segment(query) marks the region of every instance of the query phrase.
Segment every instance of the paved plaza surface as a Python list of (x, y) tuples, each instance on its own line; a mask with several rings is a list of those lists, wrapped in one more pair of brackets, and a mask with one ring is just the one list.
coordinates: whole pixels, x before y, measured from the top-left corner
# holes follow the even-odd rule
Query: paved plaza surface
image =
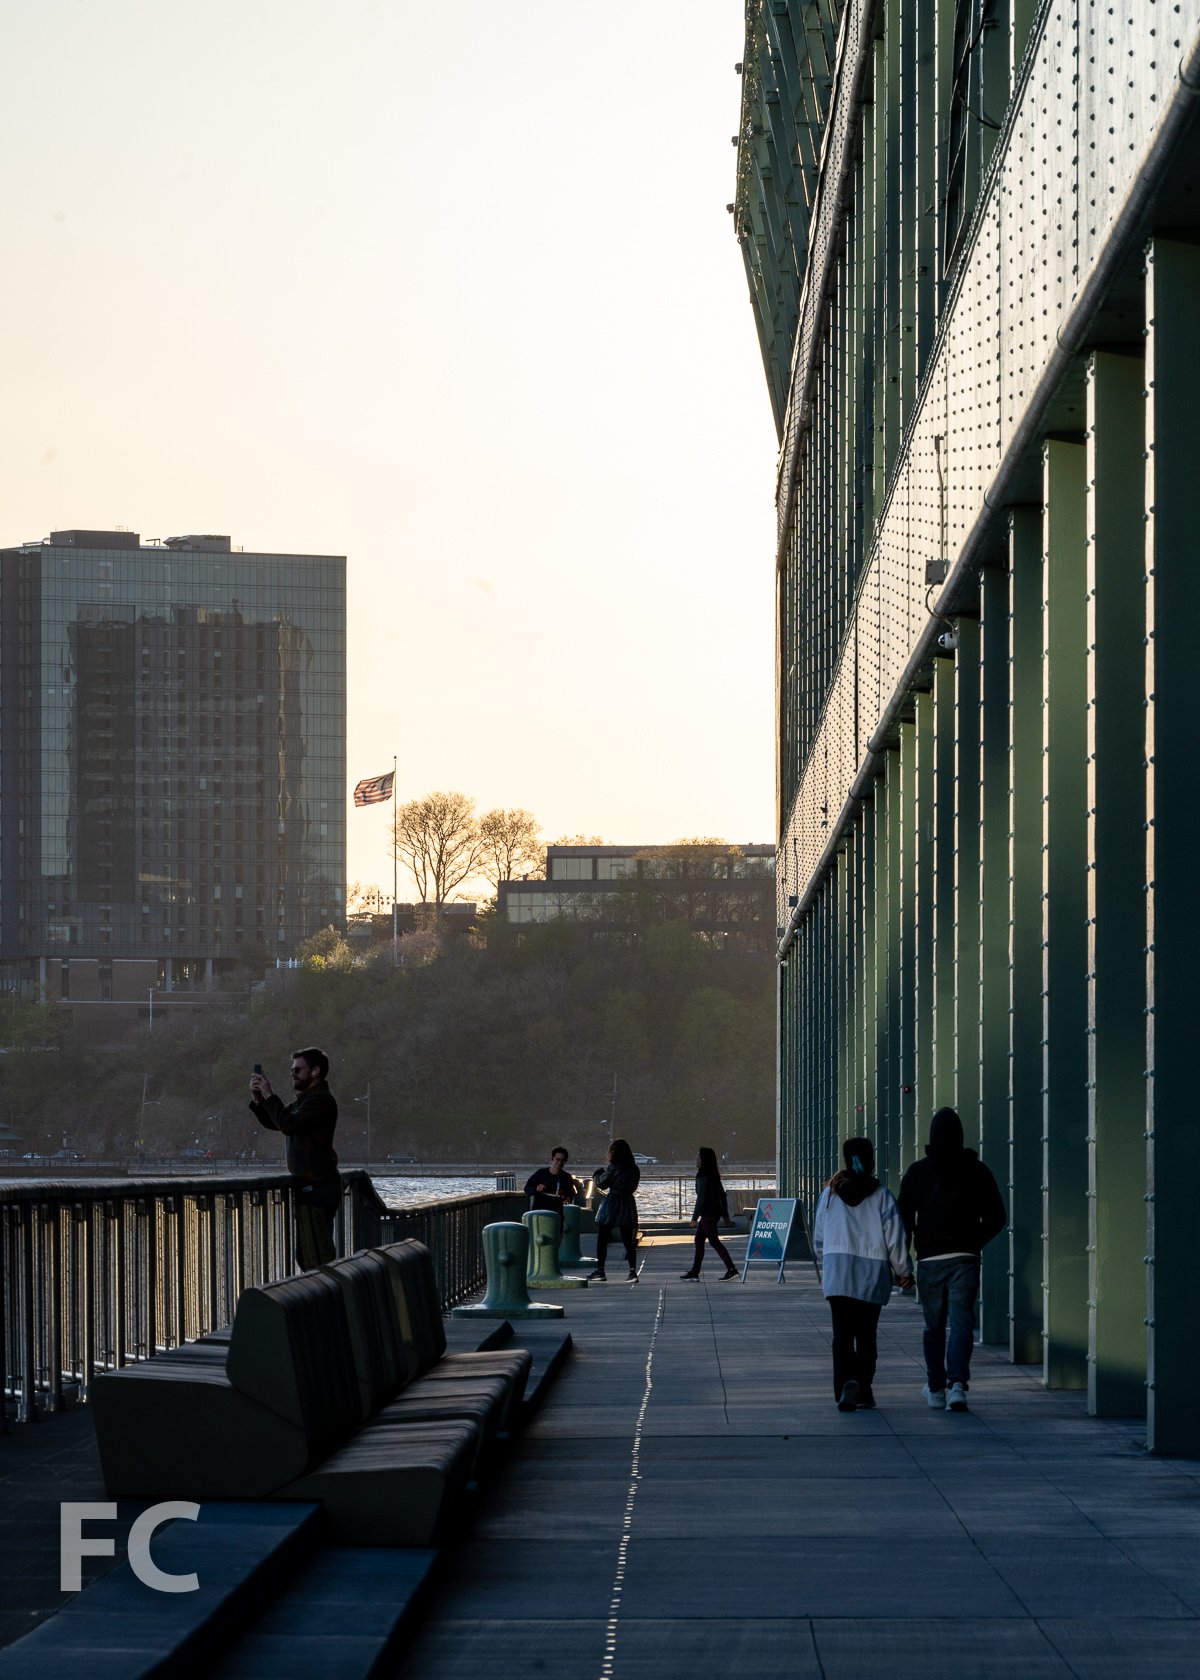
[(548, 1401), (490, 1489), (471, 1535), (459, 1547), (397, 1680), (455, 1680), (545, 1674), (559, 1680), (660, 1680), (718, 1671), (770, 1680), (951, 1680), (957, 1676), (1034, 1680), (1196, 1680), (1200, 1673), (1200, 1463), (1148, 1458), (1137, 1424), (1090, 1420), (1081, 1395), (1047, 1393), (1031, 1370), (1010, 1366), (998, 1351), (976, 1350), (969, 1414), (931, 1413), (922, 1398), (921, 1323), (917, 1302), (897, 1296), (881, 1316), (878, 1411), (839, 1414), (833, 1400), (827, 1311), (811, 1262), (790, 1266), (783, 1286), (768, 1267), (726, 1284), (710, 1255), (700, 1285), (678, 1280), (690, 1259), (690, 1242), (658, 1238), (646, 1244), (641, 1282), (629, 1287), (614, 1262), (608, 1283), (565, 1297), (575, 1349)]
[[(726, 1284), (710, 1256), (700, 1285), (678, 1280), (692, 1253), (683, 1237), (651, 1236), (638, 1285), (613, 1280), (563, 1297), (575, 1346), (544, 1406), (481, 1498), (475, 1522), (449, 1554), (422, 1624), (393, 1680), (524, 1680), (669, 1680), (717, 1670), (768, 1680), (991, 1680), (1196, 1679), (1200, 1674), (1200, 1462), (1148, 1458), (1138, 1424), (1088, 1419), (1081, 1395), (1046, 1393), (1031, 1370), (1013, 1367), (996, 1351), (977, 1350), (969, 1414), (930, 1413), (921, 1397), (920, 1308), (897, 1296), (882, 1316), (877, 1412), (838, 1413), (832, 1396), (828, 1316), (811, 1263), (793, 1264), (782, 1287), (768, 1267)], [(0, 1437), (0, 1645), (58, 1608), (58, 1501), (103, 1498), (89, 1415), (77, 1408)], [(353, 1627), (357, 1606), (351, 1594), (329, 1613), (341, 1628)], [(88, 1576), (112, 1565), (107, 1559), (84, 1562)], [(138, 1506), (122, 1507), (121, 1534)]]

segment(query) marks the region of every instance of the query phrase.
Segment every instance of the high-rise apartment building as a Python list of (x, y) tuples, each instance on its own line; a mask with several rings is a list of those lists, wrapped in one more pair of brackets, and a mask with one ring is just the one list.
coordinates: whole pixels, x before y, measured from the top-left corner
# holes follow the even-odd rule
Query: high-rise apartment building
[(134, 532), (69, 530), (0, 551), (0, 979), (48, 998), (145, 998), (147, 984), (172, 990), (210, 987), (231, 969), (292, 955), (298, 942), (343, 914), (345, 888), (345, 557), (249, 553), (233, 549), (226, 536), (187, 536), (144, 545)]

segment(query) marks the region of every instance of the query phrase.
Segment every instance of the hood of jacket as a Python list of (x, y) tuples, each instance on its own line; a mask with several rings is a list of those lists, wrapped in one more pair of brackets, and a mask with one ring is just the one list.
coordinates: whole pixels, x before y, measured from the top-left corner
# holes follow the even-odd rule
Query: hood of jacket
[(927, 1156), (945, 1158), (975, 1154), (964, 1150), (964, 1134), (961, 1120), (956, 1111), (943, 1107), (934, 1114), (930, 1127), (929, 1140), (925, 1152)]
[(879, 1188), (879, 1179), (871, 1174), (844, 1170), (835, 1175), (831, 1183), (831, 1188), (836, 1195), (850, 1207), (858, 1206)]

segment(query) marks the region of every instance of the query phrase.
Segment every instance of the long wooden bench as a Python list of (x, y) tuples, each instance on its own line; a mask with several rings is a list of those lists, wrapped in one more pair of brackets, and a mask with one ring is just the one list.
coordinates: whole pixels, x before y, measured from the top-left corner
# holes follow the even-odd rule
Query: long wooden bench
[(350, 1257), (320, 1271), (243, 1291), (228, 1338), (103, 1375), (94, 1386), (94, 1414), (106, 1488), (114, 1498), (320, 1501), (339, 1542), (360, 1545), (435, 1545), (468, 1479), (478, 1473), (494, 1438), (518, 1418), (531, 1358), (523, 1348), (483, 1353), (448, 1353), (431, 1257), (423, 1245), (411, 1241)]

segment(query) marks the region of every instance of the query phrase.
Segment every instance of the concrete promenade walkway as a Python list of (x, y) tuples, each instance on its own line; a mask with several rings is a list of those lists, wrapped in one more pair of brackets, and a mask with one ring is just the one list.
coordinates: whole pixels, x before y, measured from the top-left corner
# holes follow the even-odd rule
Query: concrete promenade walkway
[[(640, 1283), (612, 1282), (564, 1297), (575, 1347), (541, 1410), (482, 1497), (475, 1522), (449, 1556), (397, 1680), (690, 1680), (720, 1673), (771, 1680), (1197, 1680), (1200, 1675), (1200, 1462), (1155, 1460), (1143, 1454), (1139, 1425), (1089, 1420), (1081, 1396), (1046, 1393), (1032, 1372), (1011, 1366), (996, 1352), (977, 1350), (969, 1415), (929, 1412), (921, 1396), (920, 1312), (913, 1300), (896, 1298), (882, 1315), (878, 1411), (839, 1415), (832, 1400), (828, 1316), (811, 1263), (796, 1263), (782, 1287), (765, 1268), (743, 1285), (723, 1282), (710, 1255), (701, 1285), (679, 1281), (691, 1243), (659, 1235), (646, 1242)], [(0, 1439), (0, 1647), (63, 1605), (58, 1586), (58, 1502), (104, 1499), (89, 1414), (76, 1408)], [(329, 1605), (330, 1623), (351, 1628), (362, 1607), (349, 1592)], [(85, 1561), (89, 1579), (112, 1566), (108, 1558)], [(140, 1507), (121, 1505), (120, 1535)]]
[(545, 1407), (487, 1493), (478, 1521), (457, 1552), (397, 1680), (472, 1680), (545, 1674), (559, 1680), (665, 1680), (724, 1672), (767, 1680), (991, 1680), (1196, 1679), (1200, 1674), (1200, 1464), (1147, 1458), (1137, 1425), (1089, 1420), (1081, 1396), (1046, 1393), (1031, 1372), (977, 1350), (969, 1415), (930, 1412), (921, 1397), (920, 1308), (897, 1297), (882, 1315), (877, 1412), (838, 1413), (832, 1399), (828, 1315), (810, 1262), (794, 1266), (782, 1287), (765, 1268), (745, 1284), (717, 1282), (721, 1270), (710, 1254), (702, 1285), (678, 1281), (691, 1253), (683, 1238), (650, 1240), (638, 1285), (614, 1281), (566, 1297), (575, 1350)]

